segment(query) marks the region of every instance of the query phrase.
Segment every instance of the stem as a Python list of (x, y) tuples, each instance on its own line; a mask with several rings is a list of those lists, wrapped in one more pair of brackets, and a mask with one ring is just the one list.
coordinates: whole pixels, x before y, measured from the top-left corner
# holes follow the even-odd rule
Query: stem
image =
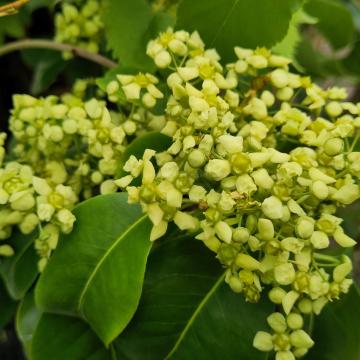
[(316, 260), (321, 260), (332, 263), (339, 263), (338, 258), (337, 260), (334, 256), (323, 254), (317, 253), (313, 253), (315, 254), (313, 255)]
[(2, 6), (0, 6), (0, 17), (3, 16), (10, 15), (16, 13), (17, 10), (30, 1), (31, 0), (18, 0)]
[(94, 53), (88, 51), (78, 47), (67, 44), (59, 43), (50, 40), (40, 39), (26, 39), (12, 42), (0, 47), (0, 56), (2, 56), (12, 52), (24, 49), (35, 48), (49, 49), (57, 51), (64, 51), (71, 52), (75, 56), (81, 57), (88, 60), (107, 68), (113, 68), (117, 66), (117, 64), (111, 60), (101, 55)]

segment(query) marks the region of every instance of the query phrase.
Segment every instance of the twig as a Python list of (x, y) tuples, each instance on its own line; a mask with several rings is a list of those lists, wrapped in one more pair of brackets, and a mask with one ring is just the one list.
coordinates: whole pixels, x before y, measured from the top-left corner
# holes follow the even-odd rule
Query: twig
[(32, 48), (36, 48), (49, 49), (57, 51), (62, 51), (71, 52), (75, 56), (81, 57), (88, 60), (108, 68), (113, 68), (117, 66), (117, 64), (111, 60), (101, 55), (94, 53), (88, 51), (78, 47), (67, 44), (59, 43), (50, 40), (38, 39), (25, 39), (21, 40), (12, 42), (0, 47), (0, 56), (2, 56), (15, 51), (20, 50)]
[(31, 0), (18, 0), (2, 6), (0, 6), (0, 17), (14, 14), (18, 11), (17, 10), (30, 1)]

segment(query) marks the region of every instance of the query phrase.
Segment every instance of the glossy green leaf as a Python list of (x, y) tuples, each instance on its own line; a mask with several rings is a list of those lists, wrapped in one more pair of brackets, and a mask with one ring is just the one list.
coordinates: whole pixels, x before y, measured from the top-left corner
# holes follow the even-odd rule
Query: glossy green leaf
[(3, 327), (6, 326), (13, 316), (16, 310), (16, 302), (8, 295), (7, 291), (4, 286), (3, 282), (0, 279), (0, 334)]
[(40, 319), (42, 314), (40, 310), (36, 306), (34, 296), (34, 291), (29, 291), (25, 296), (18, 308), (16, 319), (16, 332), (18, 337), (22, 344), (26, 354), (30, 356), (30, 352), (33, 335)]
[(38, 234), (34, 233), (29, 235), (24, 235), (19, 231), (15, 231), (10, 238), (10, 242), (15, 251), (15, 255), (5, 259), (1, 259), (0, 268), (0, 273), (3, 279), (9, 293), (14, 299), (21, 299), (25, 294), (34, 282), (38, 273), (37, 263), (39, 259), (34, 247), (34, 241)]
[(200, 241), (185, 236), (176, 238), (171, 238), (156, 245), (150, 255), (141, 301), (137, 312), (130, 324), (115, 342), (118, 358), (131, 360), (142, 359), (152, 360), (167, 359), (207, 359), (249, 359), (256, 360), (265, 358), (264, 354), (256, 351), (252, 347), (252, 339), (257, 330), (266, 328), (266, 317), (270, 310), (270, 306), (266, 301), (256, 304), (246, 303), (241, 294), (234, 294), (223, 280), (223, 270), (215, 256)]
[(141, 136), (136, 138), (125, 150), (123, 154), (118, 166), (117, 177), (123, 176), (128, 174), (122, 169), (124, 165), (131, 155), (132, 155), (139, 159), (143, 156), (145, 150), (150, 149), (154, 150), (158, 152), (165, 151), (171, 144), (171, 138), (165, 135), (158, 132), (148, 132)]
[(327, 305), (322, 312), (320, 316), (314, 319), (314, 331), (311, 337), (315, 340), (315, 345), (310, 351), (305, 360), (355, 360), (360, 359), (360, 325), (360, 293), (358, 288), (353, 286), (347, 295), (343, 297), (339, 300)]
[(43, 314), (39, 322), (33, 338), (31, 349), (31, 360), (111, 360), (111, 351), (106, 349), (97, 337), (92, 331), (86, 323), (79, 319), (72, 317), (50, 314)]
[(287, 33), (292, 14), (297, 10), (299, 3), (297, 0), (260, 0), (256, 1), (250, 0), (199, 0), (195, 1), (191, 0), (183, 0), (179, 6), (178, 15), (177, 27), (192, 31), (198, 30), (207, 46), (216, 48), (222, 58), (227, 61), (234, 59), (233, 46), (240, 46), (254, 48), (258, 46), (264, 46), (271, 47), (283, 39)]
[(81, 315), (90, 325), (107, 346), (125, 327), (135, 313), (141, 293), (147, 257), (151, 247), (149, 236), (151, 225), (147, 217), (141, 215), (141, 210), (139, 206), (127, 205), (127, 193), (117, 193), (95, 197), (80, 204), (74, 210), (77, 221), (71, 234), (62, 237), (59, 245), (40, 278), (36, 290), (36, 301), (40, 309), (51, 312), (75, 315)]
[(122, 65), (137, 68), (143, 70), (150, 70), (155, 68), (152, 59), (146, 55), (146, 43), (153, 37), (157, 35), (159, 31), (165, 30), (168, 26), (172, 26), (175, 19), (171, 16), (160, 16), (153, 12), (150, 4), (145, 0), (134, 0), (130, 1), (122, 0), (107, 0), (107, 5), (104, 16), (104, 21), (108, 45), (115, 55), (120, 61)]
[(305, 3), (304, 8), (307, 13), (318, 19), (317, 27), (336, 49), (343, 47), (350, 43), (353, 39), (355, 29), (352, 15), (346, 6), (339, 1), (335, 0), (312, 0)]

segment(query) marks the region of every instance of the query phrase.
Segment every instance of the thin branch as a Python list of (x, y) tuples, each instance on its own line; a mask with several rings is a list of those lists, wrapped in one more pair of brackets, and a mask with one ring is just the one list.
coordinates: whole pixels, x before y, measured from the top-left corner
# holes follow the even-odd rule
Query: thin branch
[(31, 0), (18, 0), (2, 6), (0, 6), (0, 17), (3, 16), (11, 15), (17, 13), (17, 10), (21, 8), (23, 6)]
[(78, 47), (67, 44), (60, 43), (49, 40), (39, 39), (26, 39), (12, 42), (0, 47), (0, 56), (2, 56), (15, 51), (32, 48), (36, 48), (49, 49), (57, 51), (62, 51), (71, 52), (75, 56), (81, 57), (88, 60), (110, 69), (116, 67), (117, 63), (101, 55), (94, 53), (88, 51)]

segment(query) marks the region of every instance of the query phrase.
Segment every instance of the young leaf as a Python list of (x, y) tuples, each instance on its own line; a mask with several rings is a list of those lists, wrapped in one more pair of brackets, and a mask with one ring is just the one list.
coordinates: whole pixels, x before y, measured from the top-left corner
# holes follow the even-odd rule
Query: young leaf
[(360, 329), (359, 325), (360, 321), (360, 293), (357, 287), (353, 285), (348, 294), (339, 300), (327, 305), (322, 312), (320, 316), (314, 319), (314, 330), (312, 337), (315, 342), (315, 346), (310, 351), (305, 360), (321, 360), (360, 359)]
[(157, 152), (166, 150), (171, 144), (171, 138), (158, 132), (149, 132), (135, 139), (126, 149), (123, 154), (120, 162), (118, 166), (117, 177), (124, 176), (128, 174), (122, 169), (124, 165), (131, 155), (133, 155), (138, 159), (142, 158), (144, 151), (148, 149), (156, 150)]
[(110, 350), (105, 349), (100, 341), (87, 325), (81, 320), (76, 318), (51, 314), (43, 314), (41, 317), (34, 334), (31, 349), (31, 360), (63, 360), (67, 359), (76, 360), (111, 360), (111, 355)]
[(153, 37), (157, 35), (159, 31), (165, 30), (169, 26), (173, 25), (174, 19), (170, 16), (160, 16), (153, 12), (149, 3), (145, 0), (133, 0), (129, 1), (123, 0), (107, 0), (107, 6), (105, 11), (103, 20), (105, 25), (108, 45), (115, 55), (120, 61), (122, 65), (136, 68), (140, 70), (151, 70), (155, 68), (153, 61), (146, 54), (146, 43)]
[(250, 353), (253, 360), (264, 359), (265, 355), (252, 349), (252, 340), (257, 330), (266, 328), (266, 317), (270, 310), (270, 306), (266, 301), (256, 304), (250, 304), (245, 302), (242, 295), (233, 293), (224, 281), (223, 270), (214, 256), (200, 241), (185, 236), (176, 238), (170, 238), (154, 247), (149, 259), (142, 298), (137, 312), (132, 321), (114, 344), (120, 359), (145, 359), (149, 360), (168, 359), (248, 359)]
[(29, 289), (36, 279), (38, 272), (37, 263), (39, 258), (34, 248), (34, 241), (38, 234), (35, 232), (29, 235), (24, 235), (19, 231), (15, 231), (11, 237), (11, 245), (15, 251), (15, 255), (11, 257), (1, 260), (0, 267), (0, 273), (4, 281), (6, 287), (11, 297), (17, 300), (21, 299)]
[(298, 0), (260, 0), (256, 1), (250, 0), (199, 0), (195, 1), (191, 0), (183, 0), (179, 6), (178, 15), (177, 27), (192, 31), (197, 29), (208, 47), (212, 47), (216, 48), (223, 59), (229, 61), (234, 60), (233, 46), (240, 46), (254, 48), (258, 46), (264, 46), (271, 47), (275, 44), (283, 39), (287, 33), (290, 20), (294, 11), (296, 11), (299, 4)]
[(117, 193), (95, 197), (82, 203), (73, 210), (77, 219), (76, 224), (72, 233), (62, 238), (58, 247), (45, 270), (42, 274), (36, 288), (36, 301), (40, 309), (51, 312), (76, 315), (81, 315), (90, 325), (106, 345), (121, 333), (132, 317), (136, 310), (141, 292), (147, 257), (151, 247), (149, 236), (151, 226), (149, 220), (145, 216), (141, 216), (141, 208), (137, 206), (127, 204), (127, 193)]
[(29, 291), (25, 296), (18, 308), (16, 319), (16, 332), (18, 337), (22, 344), (26, 354), (30, 357), (30, 352), (33, 335), (41, 316), (41, 311), (36, 307), (35, 302), (34, 295), (34, 291)]

